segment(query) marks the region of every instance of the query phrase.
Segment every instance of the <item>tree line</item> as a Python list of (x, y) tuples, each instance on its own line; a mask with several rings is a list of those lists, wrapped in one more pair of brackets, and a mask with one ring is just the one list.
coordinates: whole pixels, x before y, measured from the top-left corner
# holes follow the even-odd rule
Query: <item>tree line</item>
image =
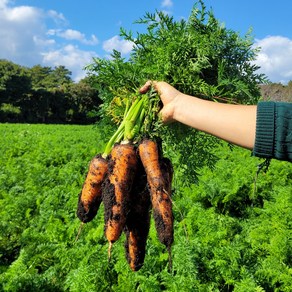
[(96, 113), (101, 100), (98, 97), (98, 91), (91, 85), (89, 76), (76, 83), (71, 80), (71, 72), (63, 66), (58, 66), (54, 68), (38, 65), (36, 65), (30, 68), (19, 65), (7, 60), (0, 60), (0, 122), (35, 123), (60, 123), (83, 124), (93, 123), (96, 119)]
[[(96, 80), (92, 83), (90, 77), (85, 78), (76, 83), (71, 80), (71, 72), (64, 66), (51, 67), (36, 65), (30, 68), (19, 65), (7, 60), (0, 60), (0, 61), (0, 122), (31, 123), (58, 123), (81, 124), (89, 124), (94, 122), (97, 118), (97, 112), (101, 101), (98, 94), (98, 90), (95, 88)], [(273, 83), (260, 85), (260, 89), (263, 99), (268, 99), (280, 101), (292, 102), (292, 80), (286, 85), (279, 83)]]

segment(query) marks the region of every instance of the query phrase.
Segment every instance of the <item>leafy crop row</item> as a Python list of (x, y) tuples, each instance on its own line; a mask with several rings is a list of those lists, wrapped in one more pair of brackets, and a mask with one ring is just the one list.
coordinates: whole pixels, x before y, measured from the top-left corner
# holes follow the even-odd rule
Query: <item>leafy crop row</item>
[(199, 182), (187, 186), (175, 179), (174, 189), (175, 239), (172, 252), (173, 262), (173, 272), (167, 270), (168, 255), (158, 240), (152, 223), (147, 246), (147, 252), (144, 267), (137, 273), (132, 272), (124, 259), (124, 236), (119, 240), (114, 247), (110, 264), (107, 259), (107, 243), (103, 233), (102, 209), (93, 221), (84, 226), (77, 242), (76, 238), (80, 224), (76, 216), (78, 194), (82, 185), (89, 161), (94, 154), (104, 148), (103, 133), (100, 128), (88, 126), (26, 125), (0, 124), (1, 139), (0, 144), (0, 281), (0, 290), (11, 291), (188, 291), (291, 291), (292, 287), (292, 225), (292, 185), (292, 167), (289, 163), (272, 161), (267, 173), (260, 172), (254, 185), (255, 177), (259, 160), (250, 156), (250, 152), (226, 146), (219, 146), (214, 150), (220, 158), (212, 171), (207, 167), (201, 168), (199, 175)]

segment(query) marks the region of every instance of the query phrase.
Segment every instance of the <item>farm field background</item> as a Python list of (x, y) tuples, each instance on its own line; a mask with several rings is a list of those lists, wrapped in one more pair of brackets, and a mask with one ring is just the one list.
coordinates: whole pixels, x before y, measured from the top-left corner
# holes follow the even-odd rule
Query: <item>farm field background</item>
[(110, 263), (107, 257), (108, 244), (103, 234), (103, 205), (94, 220), (83, 227), (77, 241), (80, 222), (76, 216), (78, 196), (82, 186), (90, 159), (105, 148), (104, 130), (96, 126), (17, 124), (0, 124), (0, 269), (0, 291), (7, 291), (243, 291), (292, 291), (292, 164), (273, 160), (266, 172), (260, 171), (255, 182), (258, 165), (264, 161), (253, 157), (249, 151), (223, 144), (212, 150), (219, 158), (213, 170), (206, 167), (200, 169), (199, 181), (187, 187), (180, 181), (174, 180), (173, 195), (175, 222), (175, 239), (172, 251), (173, 270), (168, 272), (168, 255), (158, 240), (152, 221), (144, 267), (138, 272), (132, 272), (126, 262), (124, 248), (125, 235), (114, 245)]

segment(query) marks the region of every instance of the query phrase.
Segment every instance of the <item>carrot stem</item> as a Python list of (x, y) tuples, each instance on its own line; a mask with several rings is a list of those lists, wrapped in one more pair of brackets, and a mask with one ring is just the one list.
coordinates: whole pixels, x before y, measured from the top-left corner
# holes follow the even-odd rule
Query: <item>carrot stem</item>
[(124, 120), (120, 125), (119, 127), (111, 138), (108, 142), (106, 146), (103, 154), (102, 157), (105, 158), (110, 154), (112, 148), (115, 143), (118, 143), (122, 140), (124, 131), (125, 124)]
[[(125, 137), (124, 135), (125, 140), (129, 140), (130, 141), (132, 140), (134, 135), (132, 134), (137, 131), (132, 132), (134, 131), (133, 130), (136, 126), (140, 124), (136, 122), (138, 121), (143, 108), (144, 100), (142, 97), (137, 104), (133, 107), (131, 114), (130, 114), (126, 117), (125, 124)], [(141, 129), (138, 129), (138, 133), (139, 131)]]
[[(109, 155), (115, 143), (119, 143), (123, 140), (124, 143), (128, 143), (134, 140), (140, 133), (146, 132), (150, 130), (149, 123), (152, 124), (153, 120), (153, 107), (154, 109), (156, 104), (154, 100), (155, 98), (152, 91), (150, 96), (144, 95), (139, 95), (133, 102), (130, 107), (129, 102), (127, 100), (126, 108), (124, 113), (123, 120), (116, 131), (110, 139), (107, 144), (105, 148), (104, 152), (102, 156), (105, 158)], [(149, 122), (145, 121), (149, 118)], [(148, 127), (145, 126), (148, 125)], [(144, 128), (141, 127), (144, 126)]]

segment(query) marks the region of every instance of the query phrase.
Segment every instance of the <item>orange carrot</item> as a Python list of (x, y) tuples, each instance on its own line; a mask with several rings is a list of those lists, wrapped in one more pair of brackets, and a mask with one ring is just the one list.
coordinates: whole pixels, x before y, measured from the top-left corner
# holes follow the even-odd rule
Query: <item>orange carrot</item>
[(102, 200), (102, 185), (105, 179), (108, 169), (108, 165), (107, 160), (102, 157), (101, 155), (97, 155), (91, 160), (86, 178), (81, 191), (79, 195), (77, 213), (78, 218), (84, 223), (91, 221), (96, 215), (99, 207)]
[(110, 247), (120, 236), (126, 223), (126, 218), (128, 211), (129, 197), (137, 165), (137, 159), (136, 150), (132, 144), (118, 144), (113, 147), (111, 154), (108, 180), (105, 186), (103, 197), (103, 200), (105, 208), (105, 233), (106, 237), (110, 243)]
[(134, 181), (132, 190), (130, 196), (130, 209), (128, 214), (125, 228), (126, 238), (125, 247), (126, 253), (126, 257), (130, 267), (134, 271), (138, 271), (143, 265), (145, 256), (146, 248), (146, 244), (150, 226), (150, 204), (151, 206), (149, 190), (147, 187), (147, 180), (145, 171), (140, 161)]
[(161, 151), (157, 143), (153, 140), (145, 139), (138, 145), (139, 154), (147, 175), (147, 181), (150, 188), (152, 206), (154, 219), (156, 228), (160, 242), (164, 244), (169, 250), (173, 242), (173, 219), (171, 195), (171, 191), (172, 169), (167, 161), (167, 160), (161, 158)]

